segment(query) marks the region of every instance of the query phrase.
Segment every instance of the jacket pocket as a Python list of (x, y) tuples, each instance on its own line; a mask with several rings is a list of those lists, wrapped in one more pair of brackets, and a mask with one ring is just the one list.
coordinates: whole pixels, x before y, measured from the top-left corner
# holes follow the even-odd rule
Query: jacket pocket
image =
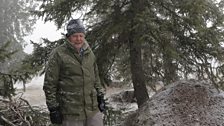
[(98, 105), (97, 100), (97, 95), (96, 91), (92, 90), (91, 91), (90, 95), (91, 101), (91, 107), (92, 111), (96, 110), (97, 108), (97, 103)]

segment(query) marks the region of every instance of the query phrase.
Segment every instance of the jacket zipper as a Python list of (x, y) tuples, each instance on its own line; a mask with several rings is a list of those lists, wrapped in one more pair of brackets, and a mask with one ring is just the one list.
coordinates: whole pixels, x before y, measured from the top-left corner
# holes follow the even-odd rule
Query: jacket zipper
[[(84, 77), (83, 64), (83, 55), (84, 57), (83, 53), (84, 54), (82, 51), (81, 53), (80, 58), (81, 56), (81, 63), (80, 61), (82, 71), (83, 85), (83, 98), (84, 110), (86, 121), (87, 119), (86, 107), (85, 96), (85, 84), (84, 79), (85, 81)], [(83, 51), (85, 50), (81, 50)]]

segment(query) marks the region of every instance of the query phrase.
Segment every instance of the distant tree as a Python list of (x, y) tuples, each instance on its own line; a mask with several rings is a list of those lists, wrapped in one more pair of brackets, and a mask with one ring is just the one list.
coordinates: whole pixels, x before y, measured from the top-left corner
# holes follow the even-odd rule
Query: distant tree
[(0, 39), (1, 37), (0, 44), (0, 95), (2, 95), (9, 98), (14, 91), (13, 84), (14, 83), (19, 80), (21, 81), (25, 81), (25, 78), (28, 78), (28, 74), (12, 73), (13, 70), (17, 68), (20, 64), (21, 60), (27, 55), (23, 52), (24, 39), (22, 38), (27, 35), (31, 32), (36, 19), (32, 17), (30, 11), (33, 11), (37, 4), (32, 0), (28, 1), (20, 0), (1, 0), (0, 9), (0, 18), (1, 16), (0, 25)]
[(33, 27), (32, 27), (35, 22), (36, 18), (32, 17), (30, 11), (33, 11), (37, 4), (32, 0), (28, 1), (22, 0), (1, 0), (0, 9), (0, 18), (1, 16), (0, 25), (0, 36), (1, 40), (0, 47), (1, 47), (6, 44), (6, 42), (10, 41), (11, 43), (7, 50), (10, 52), (17, 51), (17, 53), (16, 54), (12, 56), (10, 60), (9, 59), (2, 63), (0, 68), (1, 72), (7, 72), (12, 69), (12, 67), (17, 65), (25, 55), (23, 51), (23, 46), (25, 45), (23, 37), (27, 35), (32, 31)]

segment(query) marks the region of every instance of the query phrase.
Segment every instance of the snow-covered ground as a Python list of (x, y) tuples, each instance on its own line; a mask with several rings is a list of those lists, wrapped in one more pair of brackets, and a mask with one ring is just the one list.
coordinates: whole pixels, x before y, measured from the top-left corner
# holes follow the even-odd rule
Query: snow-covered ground
[[(148, 104), (137, 112), (135, 118), (132, 119), (133, 122), (139, 122), (133, 125), (142, 125), (145, 123), (148, 125), (156, 126), (158, 123), (158, 126), (164, 124), (171, 125), (171, 122), (174, 126), (185, 125), (195, 125), (199, 124), (203, 125), (212, 124), (217, 124), (224, 125), (223, 121), (224, 113), (223, 108), (224, 104), (223, 100), (224, 92), (219, 93), (212, 87), (209, 86), (205, 83), (201, 83), (194, 81), (187, 82), (183, 81), (175, 86), (171, 85), (162, 89), (161, 91), (152, 97)], [(133, 91), (132, 87), (125, 87), (121, 88), (107, 88), (106, 95), (108, 99), (109, 106), (115, 111), (121, 111), (122, 113), (115, 119), (124, 118), (119, 116), (127, 116), (127, 113), (133, 111), (137, 110), (137, 105), (135, 102), (131, 102), (123, 101), (123, 97), (122, 92), (131, 92)], [(26, 90), (24, 93), (22, 84), (17, 84), (14, 86), (18, 89), (17, 92), (23, 92), (23, 97), (24, 99), (28, 100), (31, 105), (36, 106), (41, 106), (46, 107), (45, 100), (45, 96), (42, 89), (44, 76), (33, 78), (30, 82), (26, 84)], [(154, 94), (149, 92), (151, 97)], [(112, 99), (114, 98), (119, 100), (117, 101)], [(205, 114), (199, 114), (203, 112)]]
[(179, 81), (169, 85), (165, 87), (156, 94), (143, 106), (139, 110), (134, 113), (132, 117), (127, 118), (126, 125), (122, 126), (224, 126), (224, 102), (223, 91), (218, 92), (214, 85), (207, 81), (188, 80), (186, 81)]
[[(104, 96), (108, 99), (107, 102), (110, 103), (106, 106), (109, 107), (107, 113), (105, 117), (112, 121), (115, 115), (116, 117), (116, 122), (113, 122), (113, 124), (120, 124), (120, 123), (127, 113), (130, 112), (134, 111), (138, 108), (136, 102), (121, 102), (113, 100), (112, 99), (117, 96), (121, 98), (123, 98), (119, 95), (123, 93), (121, 92), (129, 91), (133, 91), (133, 88), (131, 87), (124, 87), (120, 88), (107, 88), (106, 91), (106, 96)], [(39, 76), (41, 77), (36, 77), (32, 79), (29, 83), (26, 84), (26, 88), (24, 93), (23, 86), (23, 84), (16, 84), (15, 86), (17, 89), (17, 93), (20, 94), (21, 94), (22, 91), (22, 98), (26, 99), (32, 106), (37, 106), (46, 109), (46, 101), (45, 96), (43, 90), (43, 84), (44, 76)], [(108, 122), (107, 122), (108, 124), (104, 124), (107, 126), (110, 123)], [(121, 114), (116, 114), (114, 115), (114, 113), (118, 113), (117, 112)], [(122, 119), (121, 117), (122, 115)]]
[[(121, 111), (124, 113), (131, 111), (135, 111), (138, 107), (136, 102), (128, 102), (124, 101), (128, 99), (124, 99), (124, 97), (122, 95), (123, 93), (128, 92), (132, 92), (135, 90), (129, 87), (125, 87), (127, 88), (109, 88), (108, 87), (106, 96), (107, 102), (108, 102), (110, 107), (114, 108), (115, 111), (123, 110)], [(120, 99), (122, 100), (113, 100), (115, 99)], [(121, 99), (123, 98), (123, 100)], [(130, 99), (131, 101), (131, 98)]]
[[(42, 87), (43, 89), (43, 86), (44, 76), (40, 76), (32, 79), (29, 83), (25, 84), (26, 88), (25, 87), (25, 91), (23, 91), (23, 84), (19, 83), (15, 84), (16, 90), (17, 88), (17, 93), (22, 92), (23, 94), (23, 98), (27, 100), (28, 100), (29, 103), (34, 106), (46, 106), (45, 100), (45, 96)], [(111, 102), (109, 97), (113, 95), (118, 94), (124, 91), (133, 91), (132, 87), (127, 87), (123, 88), (107, 88), (106, 91), (106, 98), (109, 98), (108, 101), (113, 108), (120, 109), (119, 105), (127, 108), (126, 110), (133, 111), (137, 109), (137, 104), (135, 103), (121, 103), (123, 104), (116, 102), (112, 101)]]
[(15, 84), (16, 90), (17, 88), (17, 93), (23, 92), (23, 96), (22, 97), (28, 101), (32, 106), (43, 106), (45, 109), (46, 105), (45, 101), (45, 97), (42, 87), (43, 89), (43, 84), (44, 76), (38, 76), (40, 77), (36, 77), (32, 79), (29, 83), (25, 84), (26, 85), (25, 92), (23, 90), (23, 84), (19, 83)]

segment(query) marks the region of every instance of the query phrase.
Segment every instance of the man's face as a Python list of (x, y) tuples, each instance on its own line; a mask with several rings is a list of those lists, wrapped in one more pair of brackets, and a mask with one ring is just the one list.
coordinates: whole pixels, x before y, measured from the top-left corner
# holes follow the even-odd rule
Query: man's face
[(71, 43), (71, 44), (76, 45), (83, 45), (85, 38), (85, 37), (84, 33), (75, 33), (71, 35), (68, 37), (68, 38)]

